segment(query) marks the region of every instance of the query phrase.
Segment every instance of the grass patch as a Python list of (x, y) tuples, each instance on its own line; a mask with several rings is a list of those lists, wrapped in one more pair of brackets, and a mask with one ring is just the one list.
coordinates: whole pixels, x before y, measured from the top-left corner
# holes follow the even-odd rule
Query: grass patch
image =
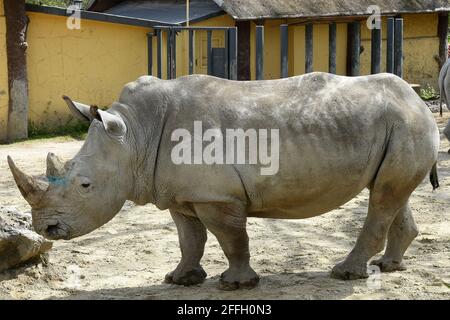
[(50, 128), (38, 126), (32, 123), (29, 124), (29, 139), (35, 140), (40, 139), (45, 139), (64, 136), (70, 137), (77, 140), (85, 140), (90, 123), (78, 122), (68, 124), (64, 125), (60, 125)]

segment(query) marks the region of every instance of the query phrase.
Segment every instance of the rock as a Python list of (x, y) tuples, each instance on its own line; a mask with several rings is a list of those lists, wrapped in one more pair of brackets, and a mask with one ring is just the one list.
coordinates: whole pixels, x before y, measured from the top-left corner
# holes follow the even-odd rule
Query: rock
[(52, 243), (36, 233), (32, 229), (32, 221), (30, 213), (22, 213), (14, 209), (0, 207), (0, 272), (11, 268), (33, 259), (38, 258), (52, 248)]
[[(429, 101), (425, 101), (425, 102), (431, 111), (431, 112), (435, 113), (439, 113), (440, 111), (440, 100), (431, 100)], [(446, 112), (450, 110), (446, 105), (444, 102), (443, 107), (443, 111)]]

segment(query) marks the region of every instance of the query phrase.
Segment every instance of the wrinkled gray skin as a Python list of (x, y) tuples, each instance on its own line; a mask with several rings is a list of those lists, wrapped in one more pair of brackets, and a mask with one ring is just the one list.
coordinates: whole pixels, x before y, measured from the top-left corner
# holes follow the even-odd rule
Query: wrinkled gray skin
[[(441, 70), (440, 72), (439, 79), (440, 97), (441, 101), (441, 117), (442, 115), (442, 104), (444, 101), (450, 110), (450, 58), (444, 65)], [(450, 120), (444, 130), (444, 134), (449, 141), (450, 141)], [(450, 154), (450, 149), (449, 152)]]
[[(166, 81), (150, 77), (143, 77), (125, 87), (119, 100), (106, 112), (99, 112), (84, 105), (66, 100), (76, 115), (92, 122), (86, 142), (78, 154), (64, 166), (49, 154), (47, 175), (58, 178), (40, 179), (26, 176), (10, 162), (11, 168), (22, 193), (32, 206), (35, 230), (51, 239), (71, 239), (88, 233), (112, 219), (127, 199), (141, 205), (153, 202), (160, 210), (169, 209), (178, 229), (182, 258), (177, 268), (166, 276), (166, 281), (187, 286), (200, 283), (207, 277), (200, 264), (207, 236), (207, 228), (216, 236), (229, 262), (229, 269), (222, 274), (220, 282), (222, 289), (253, 288), (258, 282), (258, 277), (251, 267), (246, 222), (248, 217), (287, 219), (301, 219), (321, 215), (346, 203), (366, 188), (370, 189), (368, 216), (354, 248), (345, 260), (334, 267), (332, 276), (343, 279), (367, 278), (367, 262), (387, 245), (384, 257), (372, 262), (385, 271), (403, 270), (402, 257), (418, 232), (407, 201), (438, 159), (439, 132), (431, 112), (407, 83), (395, 76), (387, 74), (350, 78), (321, 73), (311, 73), (303, 76), (274, 81), (236, 82), (205, 76), (192, 76)], [(192, 132), (195, 120), (202, 120), (204, 128), (280, 129), (280, 169), (276, 176), (261, 176), (259, 165), (174, 165), (170, 157), (172, 148), (179, 142), (171, 142), (171, 134), (175, 129), (184, 128)]]

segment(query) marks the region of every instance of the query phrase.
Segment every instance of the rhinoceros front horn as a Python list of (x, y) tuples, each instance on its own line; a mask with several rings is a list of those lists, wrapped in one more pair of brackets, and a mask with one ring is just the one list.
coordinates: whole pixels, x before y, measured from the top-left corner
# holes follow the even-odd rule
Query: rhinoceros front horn
[(60, 177), (64, 176), (64, 164), (60, 159), (59, 157), (52, 153), (49, 153), (47, 157), (47, 166), (46, 175), (48, 178), (55, 177)]
[(22, 195), (25, 199), (32, 207), (38, 205), (42, 199), (48, 187), (48, 183), (39, 180), (24, 173), (20, 170), (17, 167), (10, 156), (7, 157), (8, 164), (13, 175), (15, 181)]

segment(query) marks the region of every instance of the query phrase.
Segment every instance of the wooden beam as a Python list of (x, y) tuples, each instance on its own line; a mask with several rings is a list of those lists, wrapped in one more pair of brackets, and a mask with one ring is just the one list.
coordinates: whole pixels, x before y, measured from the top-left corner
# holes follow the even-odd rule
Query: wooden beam
[(394, 73), (398, 76), (402, 78), (403, 76), (403, 18), (396, 18), (395, 21), (395, 35), (394, 56)]
[(238, 74), (238, 35), (237, 31), (238, 32), (236, 27), (234, 27), (229, 29), (229, 78), (232, 80), (237, 80)]
[(147, 36), (148, 58), (148, 75), (153, 75), (153, 35), (152, 33), (148, 33)]
[(288, 24), (284, 24), (280, 26), (280, 34), (281, 44), (280, 43), (281, 50), (281, 67), (280, 65), (281, 73), (281, 78), (287, 78), (288, 76)]
[(252, 22), (248, 21), (237, 21), (236, 26), (238, 29), (238, 79), (244, 81), (251, 80), (251, 43), (250, 39), (251, 29), (250, 27)]
[(386, 68), (386, 72), (390, 73), (394, 73), (394, 53), (395, 31), (395, 19), (393, 18), (388, 18), (387, 21), (387, 53)]
[(305, 27), (305, 73), (309, 73), (313, 72), (313, 61), (314, 57), (313, 50), (313, 29), (314, 25), (312, 23), (308, 23)]
[(157, 30), (157, 77), (161, 79), (162, 79), (162, 30)]
[(449, 18), (449, 14), (447, 13), (441, 13), (439, 16), (438, 30), (439, 42), (439, 64), (440, 68), (442, 68), (448, 58), (448, 36)]
[(189, 33), (189, 75), (192, 75), (194, 72), (194, 55), (195, 57), (194, 50), (194, 30), (190, 30), (188, 31)]
[(212, 75), (213, 62), (212, 59), (212, 30), (208, 30), (207, 33), (207, 73), (208, 75)]
[(167, 71), (167, 79), (173, 79), (171, 78), (172, 72), (172, 68), (171, 64), (172, 60), (171, 54), (172, 54), (171, 42), (172, 36), (172, 31), (171, 29), (167, 29), (166, 35), (167, 33), (166, 46), (166, 63), (167, 63), (166, 67)]
[(381, 66), (382, 44), (382, 34), (381, 25), (380, 28), (375, 28), (372, 30), (371, 45), (371, 73), (373, 74), (377, 74), (381, 72)]
[(347, 62), (347, 74), (350, 76), (360, 76), (360, 58), (361, 36), (360, 21), (356, 21), (348, 24), (348, 29)]
[(255, 63), (256, 73), (256, 80), (263, 80), (264, 78), (264, 26), (256, 26), (256, 59)]
[(329, 73), (336, 74), (337, 72), (337, 67), (336, 63), (337, 57), (337, 25), (334, 21), (333, 23), (329, 24)]

